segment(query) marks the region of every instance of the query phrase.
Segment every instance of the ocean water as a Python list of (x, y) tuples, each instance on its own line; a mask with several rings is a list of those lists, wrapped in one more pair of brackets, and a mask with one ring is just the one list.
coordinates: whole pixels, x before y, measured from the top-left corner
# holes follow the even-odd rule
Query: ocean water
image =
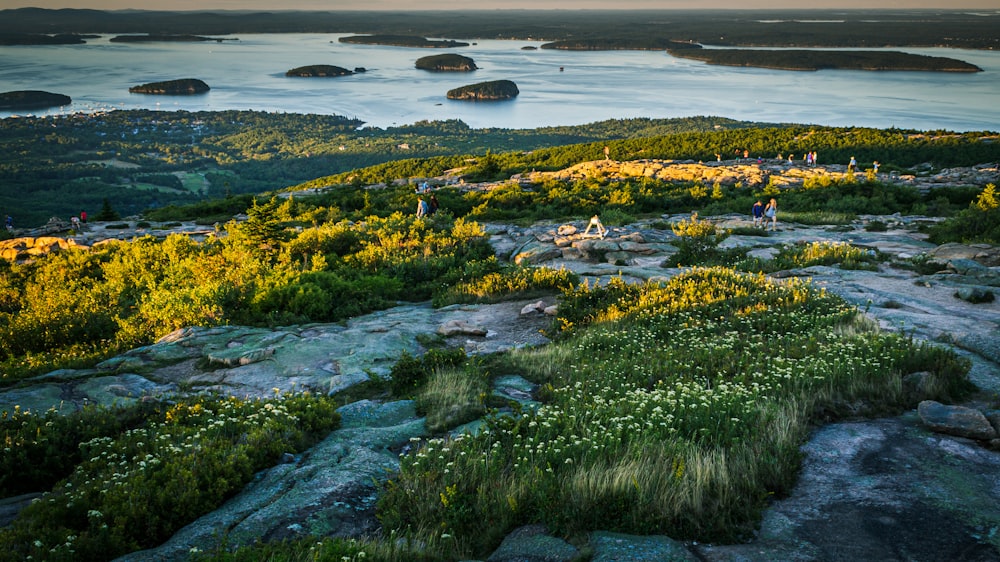
[[(1000, 129), (1000, 52), (941, 49), (897, 49), (905, 52), (962, 59), (985, 69), (980, 73), (884, 72), (829, 70), (806, 72), (713, 66), (652, 51), (579, 52), (523, 49), (541, 42), (481, 40), (467, 47), (443, 50), (343, 44), (337, 34), (254, 34), (228, 37), (222, 42), (174, 43), (110, 43), (110, 35), (88, 41), (84, 46), (0, 46), (0, 91), (43, 90), (68, 95), (74, 100), (70, 106), (30, 112), (0, 112), (0, 118), (18, 114), (46, 115), (117, 108), (204, 111), (236, 109), (297, 113), (335, 114), (363, 120), (369, 126), (382, 128), (428, 120), (460, 119), (474, 128), (525, 128), (582, 124), (612, 118), (714, 116), (756, 121), (963, 131)], [(521, 91), (517, 99), (499, 102), (471, 102), (446, 99), (447, 90), (468, 84), (499, 79), (513, 80)], [(198, 77), (212, 88), (207, 94), (192, 96), (158, 96), (129, 93), (127, 88), (147, 82)], [(473, 58), (480, 69), (470, 73), (433, 73), (414, 68), (419, 57), (453, 51)], [(363, 66), (368, 72), (337, 78), (292, 78), (283, 76), (291, 68), (313, 64), (331, 64), (350, 69)]]

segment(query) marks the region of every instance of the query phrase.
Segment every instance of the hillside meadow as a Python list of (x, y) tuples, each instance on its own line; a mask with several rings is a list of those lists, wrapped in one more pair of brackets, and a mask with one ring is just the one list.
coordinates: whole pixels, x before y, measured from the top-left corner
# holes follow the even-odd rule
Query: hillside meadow
[[(702, 541), (737, 541), (749, 536), (767, 502), (790, 491), (799, 463), (799, 446), (812, 424), (839, 419), (858, 403), (869, 416), (912, 409), (918, 399), (956, 400), (969, 391), (966, 362), (948, 350), (880, 329), (859, 310), (806, 281), (775, 281), (745, 255), (718, 249), (726, 233), (697, 218), (659, 225), (677, 235), (682, 271), (665, 283), (589, 285), (565, 271), (511, 266), (496, 260), (482, 223), (601, 215), (621, 223), (678, 212), (741, 213), (775, 186), (708, 186), (643, 179), (551, 181), (524, 189), (514, 181), (487, 192), (440, 188), (441, 211), (424, 219), (413, 216), (415, 198), (410, 186), (367, 188), (368, 178), (405, 178), (455, 163), (436, 157), (389, 163), (310, 181), (296, 187), (335, 186), (319, 194), (296, 191), (289, 197), (235, 197), (147, 213), (150, 220), (180, 220), (244, 211), (247, 220), (220, 223), (217, 235), (200, 242), (178, 235), (111, 243), (87, 252), (64, 252), (22, 264), (0, 262), (0, 385), (13, 386), (57, 368), (83, 368), (184, 326), (234, 324), (270, 326), (339, 320), (396, 305), (398, 301), (485, 302), (536, 294), (561, 295), (548, 346), (471, 359), (459, 350), (436, 349), (421, 358), (402, 357), (390, 380), (374, 380), (343, 395), (289, 394), (255, 402), (208, 395), (67, 414), (14, 411), (0, 417), (5, 444), (0, 461), (4, 495), (48, 491), (0, 534), (0, 560), (104, 559), (154, 545), (233, 495), (282, 451), (300, 451), (337, 426), (336, 405), (361, 398), (414, 399), (438, 433), (416, 441), (382, 491), (377, 510), (384, 535), (367, 540), (316, 539), (197, 554), (193, 557), (216, 560), (293, 560), (322, 559), (453, 560), (484, 555), (515, 526), (536, 521), (577, 542), (588, 530), (601, 529)], [(948, 216), (929, 233), (936, 239), (997, 243), (1000, 215), (994, 185), (925, 193), (864, 179), (818, 182), (781, 192), (782, 208), (820, 222), (876, 212)], [(996, 148), (976, 135), (910, 135), (889, 131), (816, 131), (768, 129), (617, 140), (613, 148), (627, 154), (733, 145), (759, 147), (820, 145), (846, 154), (885, 138), (886, 161), (902, 168), (933, 159), (992, 156)], [(481, 156), (468, 166), (468, 177), (492, 179), (529, 165), (557, 167), (594, 158), (594, 143)], [(784, 264), (871, 267), (878, 258), (844, 245), (819, 244), (779, 255)], [(489, 381), (514, 372), (539, 385), (537, 409), (492, 401)], [(933, 373), (922, 397), (904, 392), (903, 377), (918, 370)], [(482, 417), (481, 431), (450, 435), (448, 430)], [(153, 520), (152, 533), (135, 532)]]

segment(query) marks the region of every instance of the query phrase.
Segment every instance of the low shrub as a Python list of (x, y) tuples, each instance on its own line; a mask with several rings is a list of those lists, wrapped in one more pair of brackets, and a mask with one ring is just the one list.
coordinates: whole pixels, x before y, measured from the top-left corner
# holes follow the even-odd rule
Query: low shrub
[(689, 266), (703, 264), (717, 257), (717, 246), (729, 236), (729, 232), (718, 228), (710, 220), (698, 219), (697, 213), (693, 213), (690, 219), (684, 219), (670, 226), (677, 239), (673, 243), (679, 250), (669, 259), (673, 264)]
[(748, 268), (742, 263), (740, 269), (746, 271), (760, 271), (771, 272), (789, 269), (803, 268), (818, 265), (833, 265), (837, 264), (844, 269), (867, 270), (877, 270), (878, 264), (886, 258), (875, 250), (859, 248), (845, 242), (830, 242), (822, 241), (809, 243), (783, 246), (774, 259), (764, 263), (764, 269)]
[(492, 271), (478, 278), (448, 286), (434, 295), (433, 304), (437, 307), (458, 303), (488, 303), (517, 298), (530, 298), (537, 295), (549, 294), (570, 288), (579, 282), (579, 275), (563, 268), (555, 269), (544, 267), (516, 266), (508, 266), (496, 271)]
[(437, 369), (455, 367), (464, 363), (467, 357), (463, 349), (441, 349), (435, 348), (427, 351), (424, 355), (417, 357), (404, 352), (391, 369), (389, 385), (392, 394), (399, 397), (411, 397), (423, 387), (433, 372)]
[(884, 232), (888, 230), (888, 225), (884, 221), (878, 220), (871, 220), (864, 227), (866, 231), (873, 232)]
[(966, 209), (940, 223), (929, 228), (929, 240), (937, 244), (942, 244), (948, 242), (973, 243), (984, 243), (995, 244), (1000, 243), (1000, 205), (994, 184), (987, 184), (974, 202)]
[(249, 482), (255, 472), (273, 464), (282, 453), (302, 450), (340, 424), (332, 399), (301, 393), (280, 395), (270, 400), (240, 400), (235, 398), (203, 397), (179, 401), (169, 408), (157, 409), (143, 425), (116, 434), (94, 437), (79, 444), (82, 460), (71, 474), (47, 494), (21, 511), (12, 524), (0, 531), (1, 560), (102, 560), (161, 544), (182, 526), (215, 508)]

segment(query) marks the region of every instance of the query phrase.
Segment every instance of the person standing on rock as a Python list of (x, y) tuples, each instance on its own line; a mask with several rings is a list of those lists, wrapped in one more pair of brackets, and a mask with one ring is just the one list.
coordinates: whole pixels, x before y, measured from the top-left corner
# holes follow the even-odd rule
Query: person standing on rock
[(771, 224), (771, 230), (776, 232), (776, 222), (777, 206), (776, 199), (771, 198), (764, 212), (766, 218), (764, 222), (765, 230), (767, 221), (770, 220)]
[(14, 231), (13, 230), (13, 219), (10, 215), (6, 215), (5, 222), (5, 227), (8, 232)]
[(851, 156), (847, 169), (848, 173), (854, 173), (857, 167), (857, 162), (854, 156)]
[(87, 214), (85, 210), (81, 210), (80, 215), (80, 219), (81, 223), (86, 224), (87, 222)]
[(761, 200), (757, 200), (755, 204), (752, 207), (753, 227), (764, 227), (764, 207)]
[(610, 150), (609, 146), (604, 146), (604, 152), (606, 162), (609, 158)]

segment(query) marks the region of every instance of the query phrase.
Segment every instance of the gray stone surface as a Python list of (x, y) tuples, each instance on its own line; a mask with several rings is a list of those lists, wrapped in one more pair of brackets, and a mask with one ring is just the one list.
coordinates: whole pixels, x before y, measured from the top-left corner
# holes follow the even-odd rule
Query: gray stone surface
[(542, 525), (529, 525), (516, 530), (506, 537), (498, 548), (488, 557), (487, 562), (573, 562), (580, 554), (577, 548), (563, 540), (549, 535)]
[(590, 562), (696, 562), (700, 560), (682, 543), (665, 536), (640, 536), (601, 531), (591, 533), (589, 537), (589, 545), (593, 553)]
[(860, 560), (930, 562), (961, 560), (982, 562), (1000, 560), (1000, 454), (969, 440), (931, 433), (922, 427), (914, 413), (897, 418), (832, 424), (816, 430), (803, 448), (804, 458), (800, 479), (789, 497), (778, 500), (766, 511), (756, 538), (745, 545), (694, 545), (693, 550), (703, 560), (710, 562), (762, 562), (775, 560), (848, 562)]

